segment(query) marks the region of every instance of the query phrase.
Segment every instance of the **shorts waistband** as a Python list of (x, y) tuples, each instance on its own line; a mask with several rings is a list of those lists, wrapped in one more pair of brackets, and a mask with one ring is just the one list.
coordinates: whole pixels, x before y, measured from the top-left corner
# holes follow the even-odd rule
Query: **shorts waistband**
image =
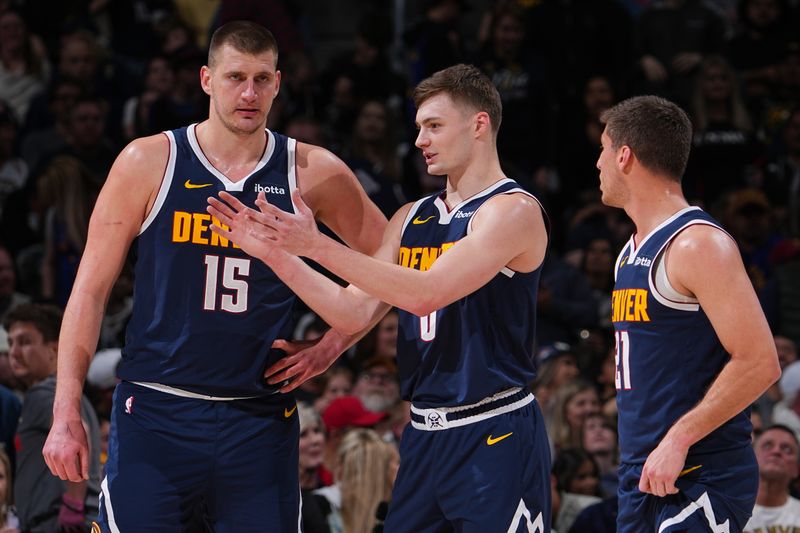
[(159, 383), (131, 381), (130, 383), (154, 390), (165, 393), (186, 398), (199, 399), (211, 401), (231, 401), (256, 398), (262, 397), (260, 396), (250, 396), (224, 397), (205, 395), (165, 385)]
[(512, 388), (486, 398), (474, 404), (464, 406), (432, 408), (419, 408), (411, 405), (411, 423), (414, 428), (427, 431), (438, 431), (463, 426), (516, 410), (534, 401), (534, 396), (526, 388)]

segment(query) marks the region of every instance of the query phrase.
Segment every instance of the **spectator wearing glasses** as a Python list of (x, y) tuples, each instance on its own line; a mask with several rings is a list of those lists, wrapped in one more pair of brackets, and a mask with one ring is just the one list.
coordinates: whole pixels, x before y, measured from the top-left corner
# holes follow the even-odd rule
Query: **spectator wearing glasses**
[(374, 412), (381, 412), (389, 410), (399, 401), (399, 386), (397, 378), (397, 366), (393, 359), (383, 356), (377, 356), (367, 360), (364, 364), (353, 389), (353, 394), (359, 398), (367, 410)]

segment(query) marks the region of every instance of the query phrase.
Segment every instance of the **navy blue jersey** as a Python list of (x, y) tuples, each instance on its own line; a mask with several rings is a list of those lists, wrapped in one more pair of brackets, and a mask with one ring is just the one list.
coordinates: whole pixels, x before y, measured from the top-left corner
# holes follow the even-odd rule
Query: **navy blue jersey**
[[(619, 255), (616, 265), (616, 281), (612, 299), (612, 316), (616, 338), (616, 380), (621, 460), (628, 463), (643, 463), (675, 421), (698, 404), (729, 358), (721, 344), (706, 314), (695, 299), (681, 295), (670, 286), (662, 263), (667, 246), (677, 234), (690, 225), (705, 224), (719, 228), (719, 224), (699, 208), (689, 206), (667, 219), (642, 240), (637, 249), (632, 238)], [(749, 444), (751, 428), (747, 411), (737, 415), (690, 448), (689, 455), (723, 451)]]
[(275, 391), (263, 379), (263, 371), (283, 354), (270, 348), (275, 338), (288, 338), (292, 329), (291, 319), (295, 296), (262, 261), (250, 257), (232, 243), (210, 232), (211, 217), (206, 210), (208, 197), (225, 190), (252, 207), (259, 191), (264, 191), (269, 202), (286, 211), (293, 211), (290, 195), (296, 184), (294, 157), (295, 141), (268, 131), (265, 152), (253, 172), (235, 184), (210, 164), (199, 145), (193, 125), (166, 133), (170, 146), (169, 161), (156, 201), (142, 226), (135, 246), (136, 258), (133, 314), (127, 330), (119, 376), (125, 380), (157, 383), (213, 396), (249, 396), (266, 394)]
[[(483, 287), (453, 303), (424, 317), (400, 310), (399, 315), (398, 358), (402, 396), (418, 407), (444, 407), (476, 403), (501, 391), (514, 387), (525, 387), (535, 376), (535, 366), (532, 355), (534, 341), (537, 293), (541, 267), (529, 273), (521, 273), (505, 268)], [(404, 223), (398, 261), (403, 266), (424, 271), (429, 269), (440, 254), (444, 253), (460, 239), (469, 234), (472, 217), (485, 202), (496, 195), (524, 191), (512, 180), (505, 178), (449, 210), (439, 194), (421, 199), (412, 206)]]

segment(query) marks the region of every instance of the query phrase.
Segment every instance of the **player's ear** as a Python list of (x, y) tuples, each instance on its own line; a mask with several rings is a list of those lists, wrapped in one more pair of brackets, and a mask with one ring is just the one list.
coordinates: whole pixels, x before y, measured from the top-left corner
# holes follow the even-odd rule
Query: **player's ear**
[(490, 118), (487, 112), (483, 111), (479, 111), (475, 116), (475, 130), (476, 136), (484, 135), (491, 132), (492, 127)]
[(200, 71), (200, 83), (203, 90), (207, 95), (211, 96), (211, 89), (210, 85), (211, 71), (208, 66), (204, 65)]

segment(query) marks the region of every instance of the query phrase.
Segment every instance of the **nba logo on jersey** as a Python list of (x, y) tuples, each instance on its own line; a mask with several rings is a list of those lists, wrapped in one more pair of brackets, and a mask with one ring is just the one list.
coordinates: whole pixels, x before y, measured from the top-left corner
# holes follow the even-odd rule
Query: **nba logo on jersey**
[(131, 414), (132, 412), (133, 404), (134, 400), (134, 396), (131, 396), (126, 399), (125, 404), (125, 410), (126, 414)]

